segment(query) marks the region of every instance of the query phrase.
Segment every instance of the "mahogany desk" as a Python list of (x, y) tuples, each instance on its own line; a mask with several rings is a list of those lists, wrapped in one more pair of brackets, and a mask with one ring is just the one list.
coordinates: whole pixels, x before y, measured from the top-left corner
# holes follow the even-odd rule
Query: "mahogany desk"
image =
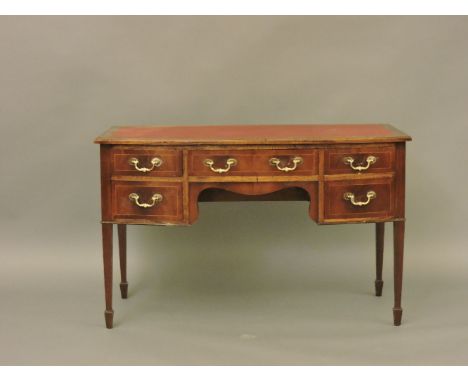
[(111, 128), (94, 141), (100, 144), (101, 176), (102, 233), (106, 308), (105, 319), (107, 328), (113, 327), (112, 287), (112, 228), (115, 223), (118, 227), (121, 281), (120, 286), (122, 298), (126, 298), (128, 287), (126, 272), (126, 224), (166, 225), (191, 225), (198, 219), (198, 201), (293, 200), (310, 200), (308, 212), (311, 219), (319, 224), (376, 223), (376, 268), (375, 295), (381, 296), (383, 284), (382, 273), (385, 222), (393, 222), (394, 234), (394, 325), (400, 325), (402, 314), (401, 301), (405, 213), (405, 142), (411, 140), (409, 136), (389, 125), (375, 124), (371, 125), (277, 125), (221, 126), (140, 126)]

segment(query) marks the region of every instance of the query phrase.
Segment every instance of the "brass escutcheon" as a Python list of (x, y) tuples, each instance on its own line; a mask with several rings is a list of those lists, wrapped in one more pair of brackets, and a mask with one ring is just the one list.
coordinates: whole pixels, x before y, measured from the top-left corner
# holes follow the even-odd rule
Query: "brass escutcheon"
[(162, 202), (163, 198), (162, 194), (157, 193), (153, 194), (152, 199), (151, 197), (152, 202), (150, 203), (140, 203), (139, 200), (140, 196), (136, 193), (132, 193), (130, 194), (129, 195), (129, 199), (135, 203), (138, 207), (145, 208), (149, 208), (154, 207), (156, 203), (158, 203)]
[(354, 166), (354, 163), (355, 159), (351, 157), (344, 157), (343, 160), (344, 163), (349, 165), (353, 170), (360, 171), (364, 171), (368, 169), (372, 164), (376, 163), (377, 159), (375, 156), (369, 155), (366, 159), (367, 165), (365, 166), (357, 165), (359, 166)]
[(204, 165), (210, 168), (211, 171), (218, 173), (224, 173), (228, 172), (231, 168), (232, 167), (237, 165), (237, 160), (234, 158), (228, 158), (226, 161), (226, 167), (224, 168), (215, 168), (214, 165), (214, 161), (208, 158), (203, 161)]
[(141, 167), (139, 167), (139, 161), (137, 158), (133, 157), (129, 159), (129, 164), (134, 166), (134, 167), (137, 171), (144, 172), (144, 173), (152, 171), (155, 167), (159, 167), (163, 164), (163, 160), (160, 158), (156, 157), (152, 158), (151, 162), (152, 166), (151, 168)]
[(357, 201), (356, 202), (354, 193), (348, 192), (347, 192), (343, 194), (343, 198), (350, 201), (352, 205), (359, 206), (365, 206), (369, 204), (371, 200), (376, 198), (377, 196), (376, 192), (372, 190), (371, 190), (366, 193), (367, 200), (365, 201)]
[(269, 160), (270, 165), (275, 166), (279, 170), (284, 172), (288, 172), (296, 170), (298, 165), (299, 165), (303, 163), (303, 158), (298, 156), (292, 159), (293, 166), (291, 167), (285, 166), (281, 166), (281, 160), (277, 158), (274, 157)]

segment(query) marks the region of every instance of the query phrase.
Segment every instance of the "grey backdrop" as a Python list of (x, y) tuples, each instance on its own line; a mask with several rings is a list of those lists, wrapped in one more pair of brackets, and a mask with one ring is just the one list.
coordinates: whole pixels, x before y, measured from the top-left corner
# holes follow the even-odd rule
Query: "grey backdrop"
[[(464, 17), (0, 17), (0, 81), (1, 171), (0, 364), (468, 364), (468, 259), (466, 255), (468, 107), (468, 20)], [(99, 215), (99, 156), (92, 139), (112, 124), (337, 123), (388, 122), (413, 136), (407, 155), (407, 228), (402, 327), (392, 327), (392, 259), (391, 226), (387, 224), (384, 297), (373, 297), (374, 263), (373, 225), (319, 227), (308, 218), (306, 203), (217, 203), (201, 205), (200, 220), (190, 228), (129, 227), (129, 300), (121, 301), (115, 281), (115, 329), (105, 330)]]

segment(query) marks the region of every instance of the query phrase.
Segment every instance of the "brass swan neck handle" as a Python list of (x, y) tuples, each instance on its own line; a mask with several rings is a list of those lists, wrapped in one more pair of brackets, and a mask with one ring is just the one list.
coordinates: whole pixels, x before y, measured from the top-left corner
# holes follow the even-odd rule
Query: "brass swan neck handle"
[(376, 163), (377, 159), (375, 156), (369, 155), (366, 159), (367, 165), (365, 166), (360, 165), (356, 166), (354, 164), (355, 160), (354, 158), (349, 156), (344, 158), (343, 157), (343, 162), (349, 165), (353, 170), (360, 171), (364, 171), (368, 169), (372, 164)]
[(226, 161), (226, 166), (223, 168), (215, 168), (214, 165), (214, 160), (208, 158), (203, 161), (204, 165), (210, 168), (211, 171), (218, 173), (225, 173), (229, 171), (230, 171), (231, 167), (236, 166), (238, 161), (234, 158), (228, 158)]
[(129, 195), (129, 199), (135, 203), (138, 207), (145, 208), (149, 208), (154, 207), (156, 203), (158, 203), (162, 202), (163, 198), (162, 194), (157, 193), (153, 194), (152, 198), (151, 199), (151, 203), (140, 203), (139, 198), (140, 200), (140, 196), (136, 193), (132, 193), (130, 194)]
[(292, 159), (293, 166), (289, 167), (287, 165), (285, 166), (281, 166), (281, 160), (275, 157), (271, 158), (269, 161), (270, 165), (275, 166), (279, 170), (284, 172), (288, 172), (296, 170), (298, 166), (299, 165), (303, 163), (303, 158), (299, 156), (297, 156)]
[(134, 167), (137, 171), (144, 172), (144, 173), (152, 171), (155, 167), (159, 167), (163, 164), (163, 160), (160, 158), (156, 157), (152, 158), (150, 163), (153, 165), (149, 168), (143, 167), (139, 167), (139, 159), (133, 157), (129, 159), (129, 164), (134, 166)]
[(344, 193), (343, 196), (344, 200), (346, 200), (350, 201), (352, 205), (359, 206), (359, 207), (368, 205), (371, 201), (371, 200), (376, 198), (377, 196), (376, 192), (372, 190), (371, 190), (366, 193), (367, 200), (365, 201), (357, 201), (355, 200), (355, 196), (353, 193), (349, 192)]

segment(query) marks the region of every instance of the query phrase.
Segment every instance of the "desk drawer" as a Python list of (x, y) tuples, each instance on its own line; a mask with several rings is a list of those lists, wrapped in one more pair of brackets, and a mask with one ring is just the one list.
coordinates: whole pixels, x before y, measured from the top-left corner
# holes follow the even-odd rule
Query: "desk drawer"
[(366, 173), (374, 173), (391, 172), (394, 170), (395, 156), (395, 149), (394, 145), (361, 145), (359, 146), (353, 146), (336, 148), (332, 148), (325, 150), (324, 159), (324, 173), (327, 174)]
[(182, 183), (178, 182), (146, 182), (113, 182), (112, 187), (113, 212), (114, 218), (137, 219), (147, 219), (156, 222), (175, 222), (183, 220)]
[(355, 180), (357, 181), (331, 181), (325, 182), (324, 189), (324, 220), (365, 219), (378, 219), (389, 218), (393, 216), (394, 192), (394, 185), (393, 178), (383, 178), (370, 181)]
[(267, 176), (284, 175), (299, 176), (314, 175), (318, 173), (318, 154), (316, 150), (274, 149), (264, 149), (260, 150), (213, 150), (193, 151), (189, 153), (189, 174), (200, 176)]
[(182, 176), (182, 152), (176, 149), (142, 148), (115, 148), (112, 153), (113, 173), (117, 175), (129, 175), (153, 177), (156, 176), (164, 177), (171, 176)]

